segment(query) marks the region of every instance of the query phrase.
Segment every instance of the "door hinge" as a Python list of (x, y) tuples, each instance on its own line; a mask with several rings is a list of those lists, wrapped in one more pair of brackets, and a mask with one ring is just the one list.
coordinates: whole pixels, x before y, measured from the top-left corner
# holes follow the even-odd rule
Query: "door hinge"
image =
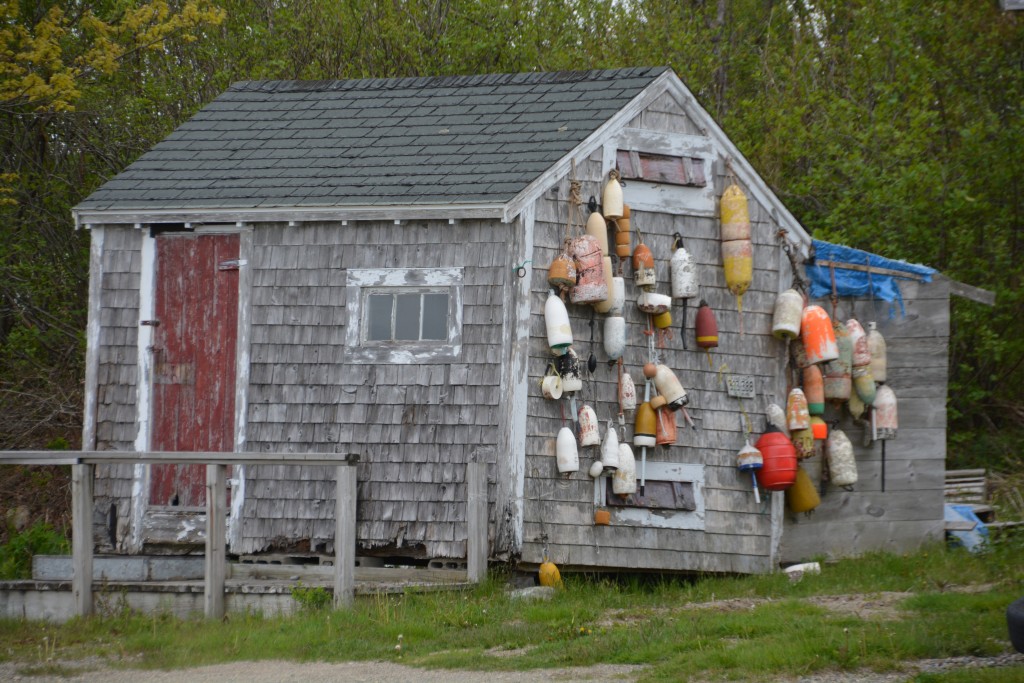
[(158, 327), (160, 324), (160, 320), (141, 320), (139, 324), (141, 325), (148, 326)]
[(220, 262), (218, 265), (218, 271), (238, 270), (242, 266), (247, 265), (247, 261), (243, 259), (230, 259)]

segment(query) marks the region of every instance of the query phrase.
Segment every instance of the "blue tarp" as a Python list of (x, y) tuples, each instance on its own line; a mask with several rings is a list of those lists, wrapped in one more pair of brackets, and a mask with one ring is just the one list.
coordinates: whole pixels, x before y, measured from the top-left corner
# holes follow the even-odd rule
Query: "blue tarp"
[(960, 545), (972, 552), (977, 552), (984, 549), (988, 541), (989, 533), (987, 527), (977, 516), (970, 505), (960, 504), (945, 504), (945, 521), (964, 521), (973, 522), (977, 525), (971, 531), (947, 531), (952, 546)]
[[(826, 298), (832, 295), (832, 270), (829, 266), (819, 265), (820, 261), (861, 265), (907, 273), (907, 277), (929, 283), (935, 270), (928, 267), (885, 258), (865, 251), (812, 239), (815, 255), (815, 262), (808, 265), (806, 271), (811, 282), (810, 298)], [(839, 297), (864, 297), (871, 296), (889, 302), (898, 302), (903, 313), (903, 301), (897, 282), (898, 276), (845, 269), (837, 266), (834, 270), (836, 290)]]

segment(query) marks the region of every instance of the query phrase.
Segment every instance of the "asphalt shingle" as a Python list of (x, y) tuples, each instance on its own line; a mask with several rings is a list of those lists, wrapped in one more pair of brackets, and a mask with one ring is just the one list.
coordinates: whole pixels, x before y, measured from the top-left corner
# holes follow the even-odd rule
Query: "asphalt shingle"
[(508, 201), (635, 97), (666, 69), (662, 67), (596, 71), (334, 81), (248, 81), (235, 84), (75, 208), (82, 210), (119, 210), (333, 206), (369, 204), (422, 204)]

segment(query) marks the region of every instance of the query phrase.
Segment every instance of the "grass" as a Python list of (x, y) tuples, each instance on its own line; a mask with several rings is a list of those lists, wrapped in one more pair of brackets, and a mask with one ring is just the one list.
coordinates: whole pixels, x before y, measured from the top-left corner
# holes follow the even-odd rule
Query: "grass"
[[(171, 669), (238, 660), (281, 659), (296, 661), (385, 660), (426, 667), (486, 670), (524, 670), (605, 663), (644, 665), (641, 681), (715, 680), (766, 680), (827, 670), (895, 670), (906, 660), (967, 655), (993, 655), (1008, 652), (1005, 607), (1024, 592), (1024, 543), (1018, 540), (1000, 544), (981, 557), (935, 545), (909, 556), (877, 554), (824, 566), (822, 573), (793, 584), (783, 575), (694, 579), (566, 577), (566, 587), (549, 602), (510, 601), (500, 575), (467, 593), (423, 593), (359, 598), (352, 610), (302, 609), (291, 617), (271, 618), (254, 614), (232, 615), (223, 623), (130, 613), (111, 599), (107, 615), (57, 625), (0, 620), (0, 658), (23, 664), (25, 669), (59, 667), (61, 662), (99, 658), (117, 666)], [(828, 608), (820, 596), (851, 594), (882, 597), (885, 592), (901, 592), (889, 613), (876, 618)], [(992, 671), (971, 670), (967, 679), (948, 674), (918, 675), (919, 683), (1022, 680), (1024, 666)], [(47, 643), (49, 657), (41, 657), (42, 643)]]

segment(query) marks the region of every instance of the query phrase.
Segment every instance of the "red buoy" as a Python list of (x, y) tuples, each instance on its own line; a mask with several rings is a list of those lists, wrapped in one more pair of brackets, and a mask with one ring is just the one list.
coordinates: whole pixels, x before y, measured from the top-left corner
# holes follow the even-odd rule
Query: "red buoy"
[(762, 453), (764, 463), (762, 468), (756, 471), (758, 482), (764, 489), (777, 491), (787, 489), (795, 482), (797, 474), (797, 461), (796, 450), (792, 442), (781, 432), (770, 425), (767, 430), (760, 438), (754, 446)]
[(695, 332), (697, 345), (701, 348), (707, 349), (709, 365), (713, 365), (710, 353), (710, 349), (719, 346), (719, 336), (716, 318), (712, 310), (705, 300), (701, 300), (695, 320)]

